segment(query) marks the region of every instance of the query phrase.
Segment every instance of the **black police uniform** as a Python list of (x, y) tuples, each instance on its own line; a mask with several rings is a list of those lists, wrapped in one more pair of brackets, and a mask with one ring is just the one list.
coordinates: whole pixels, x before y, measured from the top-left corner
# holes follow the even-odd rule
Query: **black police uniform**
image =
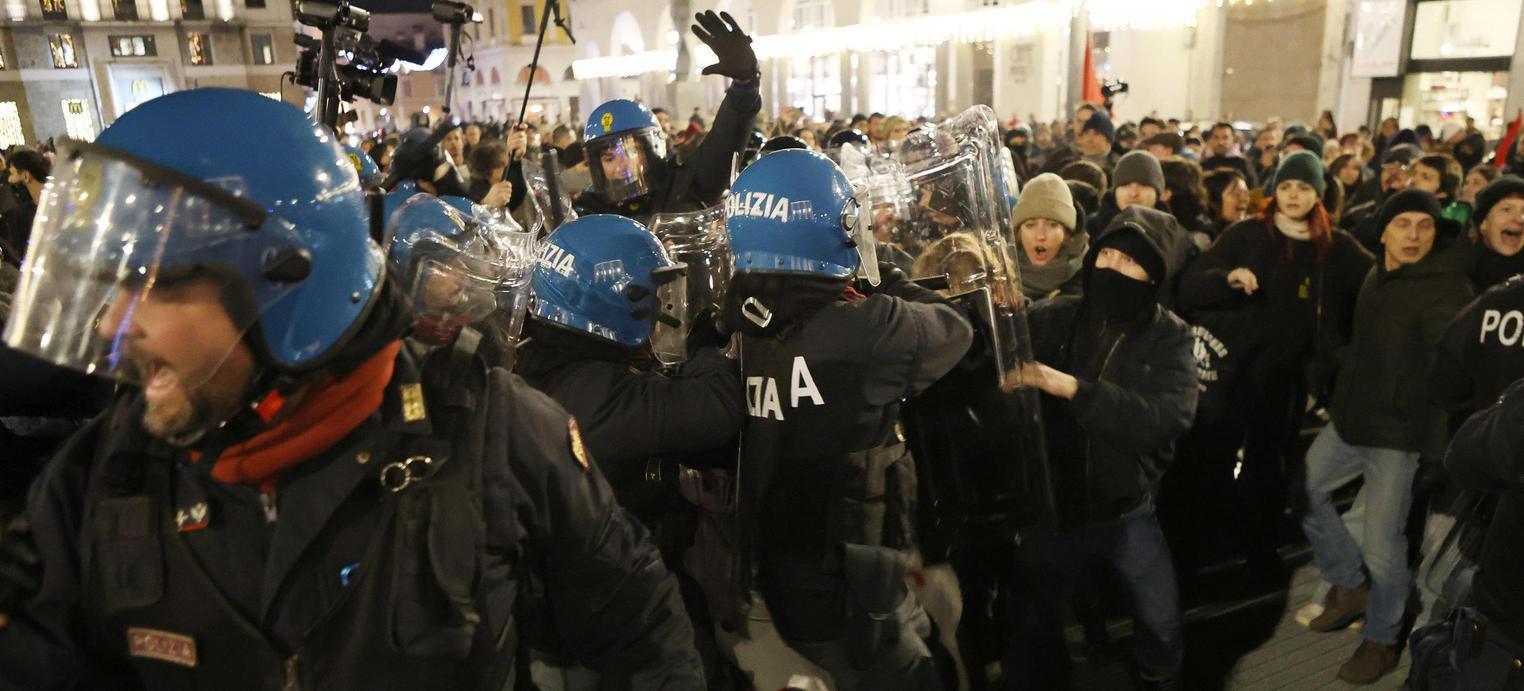
[(626, 349), (596, 343), (552, 325), (531, 321), (529, 329), (531, 337), (519, 353), (515, 369), (531, 385), (547, 394), (577, 419), (586, 445), (615, 492), (621, 506), (648, 522), (659, 518), (666, 499), (676, 492), (675, 458), (709, 451), (732, 441), (740, 429), (744, 413), (739, 366), (714, 347), (701, 348), (671, 375), (636, 368)]
[[(520, 348), (515, 369), (528, 383), (550, 396), (578, 420), (585, 444), (612, 487), (620, 504), (650, 529), (666, 562), (682, 584), (685, 605), (695, 627), (696, 642), (711, 688), (732, 688), (741, 674), (727, 662), (715, 637), (701, 588), (681, 569), (685, 552), (692, 543), (698, 520), (697, 507), (680, 494), (678, 464), (703, 467), (720, 460), (735, 461), (735, 440), (744, 418), (740, 366), (712, 345), (695, 349), (692, 357), (670, 374), (637, 367), (628, 349), (596, 341), (553, 324), (531, 319), (526, 329), (531, 338)], [(558, 645), (539, 636), (535, 646), (554, 658)]]
[(1497, 403), (1473, 415), (1457, 432), (1448, 449), (1445, 460), (1446, 468), (1459, 484), (1471, 490), (1491, 493), (1497, 497), (1497, 510), (1489, 525), (1475, 580), (1471, 607), (1460, 608), (1450, 621), (1415, 631), (1411, 640), (1413, 664), (1408, 684), (1416, 691), (1478, 691), (1524, 687), (1524, 553), (1516, 548), (1524, 523), (1524, 455), (1524, 382), (1515, 382), (1504, 391)]
[[(729, 187), (733, 157), (744, 150), (754, 128), (755, 118), (761, 107), (758, 81), (734, 81), (728, 89), (710, 129), (694, 154), (680, 163), (670, 153), (665, 166), (653, 167), (649, 194), (624, 202), (610, 202), (591, 186), (575, 199), (575, 208), (580, 215), (597, 214), (616, 214), (644, 221), (653, 214), (699, 210), (716, 205)], [(589, 165), (598, 165), (597, 161), (589, 161)]]
[(1453, 319), (1439, 345), (1429, 378), (1429, 394), (1434, 403), (1447, 410), (1468, 412), (1485, 408), (1495, 402), (1505, 386), (1524, 377), (1524, 276), (1516, 276), (1482, 293)]
[(897, 551), (912, 547), (910, 507), (915, 471), (898, 425), (901, 401), (927, 388), (965, 356), (974, 333), (965, 315), (934, 293), (903, 280), (885, 284), (879, 293), (860, 299), (828, 302), (774, 334), (743, 333), (742, 362), (749, 416), (743, 430), (740, 480), (743, 546), (754, 541), (761, 589), (779, 632), (789, 644), (831, 672), (840, 688), (938, 688), (937, 678), (921, 640), (928, 622), (903, 584), (904, 564)]
[[(439, 350), (422, 371), (409, 354), (400, 355), (381, 410), (329, 450), (287, 472), (274, 496), (213, 480), (207, 467), (141, 432), (141, 395), (130, 392), (65, 446), (33, 491), (29, 507), (44, 568), (43, 587), (0, 633), (0, 688), (411, 689), (501, 689), (513, 679), (518, 596), (531, 580), (545, 584), (551, 615), (581, 661), (603, 672), (608, 688), (699, 689), (704, 685), (675, 583), (641, 528), (622, 512), (577, 436), (574, 421), (554, 403), (500, 369), (488, 370), (474, 359), (442, 380), (431, 376)], [(395, 462), (420, 455), (434, 460), (410, 465), (411, 483)]]

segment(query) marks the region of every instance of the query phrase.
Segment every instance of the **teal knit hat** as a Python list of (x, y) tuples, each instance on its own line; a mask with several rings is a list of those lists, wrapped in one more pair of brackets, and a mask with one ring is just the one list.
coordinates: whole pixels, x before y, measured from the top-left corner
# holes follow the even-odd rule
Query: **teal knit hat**
[(1299, 151), (1286, 156), (1277, 167), (1269, 192), (1273, 194), (1275, 188), (1285, 180), (1298, 180), (1313, 186), (1320, 198), (1325, 192), (1324, 167), (1320, 156), (1310, 151)]

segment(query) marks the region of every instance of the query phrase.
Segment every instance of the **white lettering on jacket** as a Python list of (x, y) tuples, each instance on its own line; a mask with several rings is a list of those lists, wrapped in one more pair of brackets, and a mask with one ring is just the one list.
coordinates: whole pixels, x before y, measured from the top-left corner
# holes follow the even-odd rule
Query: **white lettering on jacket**
[(1501, 345), (1506, 346), (1519, 345), (1524, 334), (1524, 312), (1516, 310), (1506, 312), (1490, 309), (1483, 312), (1481, 330), (1478, 341), (1485, 344), (1489, 332), (1493, 332)]
[[(746, 378), (748, 412), (751, 417), (771, 418), (781, 422), (785, 419), (778, 390), (777, 379), (769, 377), (754, 376)], [(812, 406), (825, 406), (824, 399), (817, 386), (803, 356), (795, 356), (790, 377), (790, 409), (799, 407), (801, 399), (807, 399)]]

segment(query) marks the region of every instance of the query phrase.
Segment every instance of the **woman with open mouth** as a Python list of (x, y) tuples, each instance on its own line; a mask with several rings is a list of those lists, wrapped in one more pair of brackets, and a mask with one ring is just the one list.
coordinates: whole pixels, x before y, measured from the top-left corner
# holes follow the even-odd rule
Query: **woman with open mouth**
[(1012, 226), (1017, 238), (1017, 253), (1021, 276), (1021, 290), (1026, 300), (1035, 301), (1061, 294), (1078, 294), (1081, 289), (1078, 273), (1088, 247), (1089, 234), (1084, 230), (1083, 212), (1076, 207), (1067, 183), (1054, 174), (1046, 173), (1033, 178), (1025, 187), (1013, 212)]

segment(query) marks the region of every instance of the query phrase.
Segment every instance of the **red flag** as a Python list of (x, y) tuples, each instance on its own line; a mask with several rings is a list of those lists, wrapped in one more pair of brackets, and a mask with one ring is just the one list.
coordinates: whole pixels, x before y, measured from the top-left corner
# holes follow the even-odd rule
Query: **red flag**
[(1104, 103), (1104, 98), (1101, 93), (1100, 82), (1096, 75), (1093, 60), (1093, 54), (1091, 38), (1087, 32), (1085, 47), (1082, 79), (1083, 87), (1081, 101), (1098, 105)]
[(1509, 126), (1505, 135), (1500, 142), (1496, 150), (1492, 163), (1493, 167), (1501, 169), (1506, 164), (1520, 130), (1521, 125), (1524, 125), (1524, 109), (1521, 109), (1516, 117)]

